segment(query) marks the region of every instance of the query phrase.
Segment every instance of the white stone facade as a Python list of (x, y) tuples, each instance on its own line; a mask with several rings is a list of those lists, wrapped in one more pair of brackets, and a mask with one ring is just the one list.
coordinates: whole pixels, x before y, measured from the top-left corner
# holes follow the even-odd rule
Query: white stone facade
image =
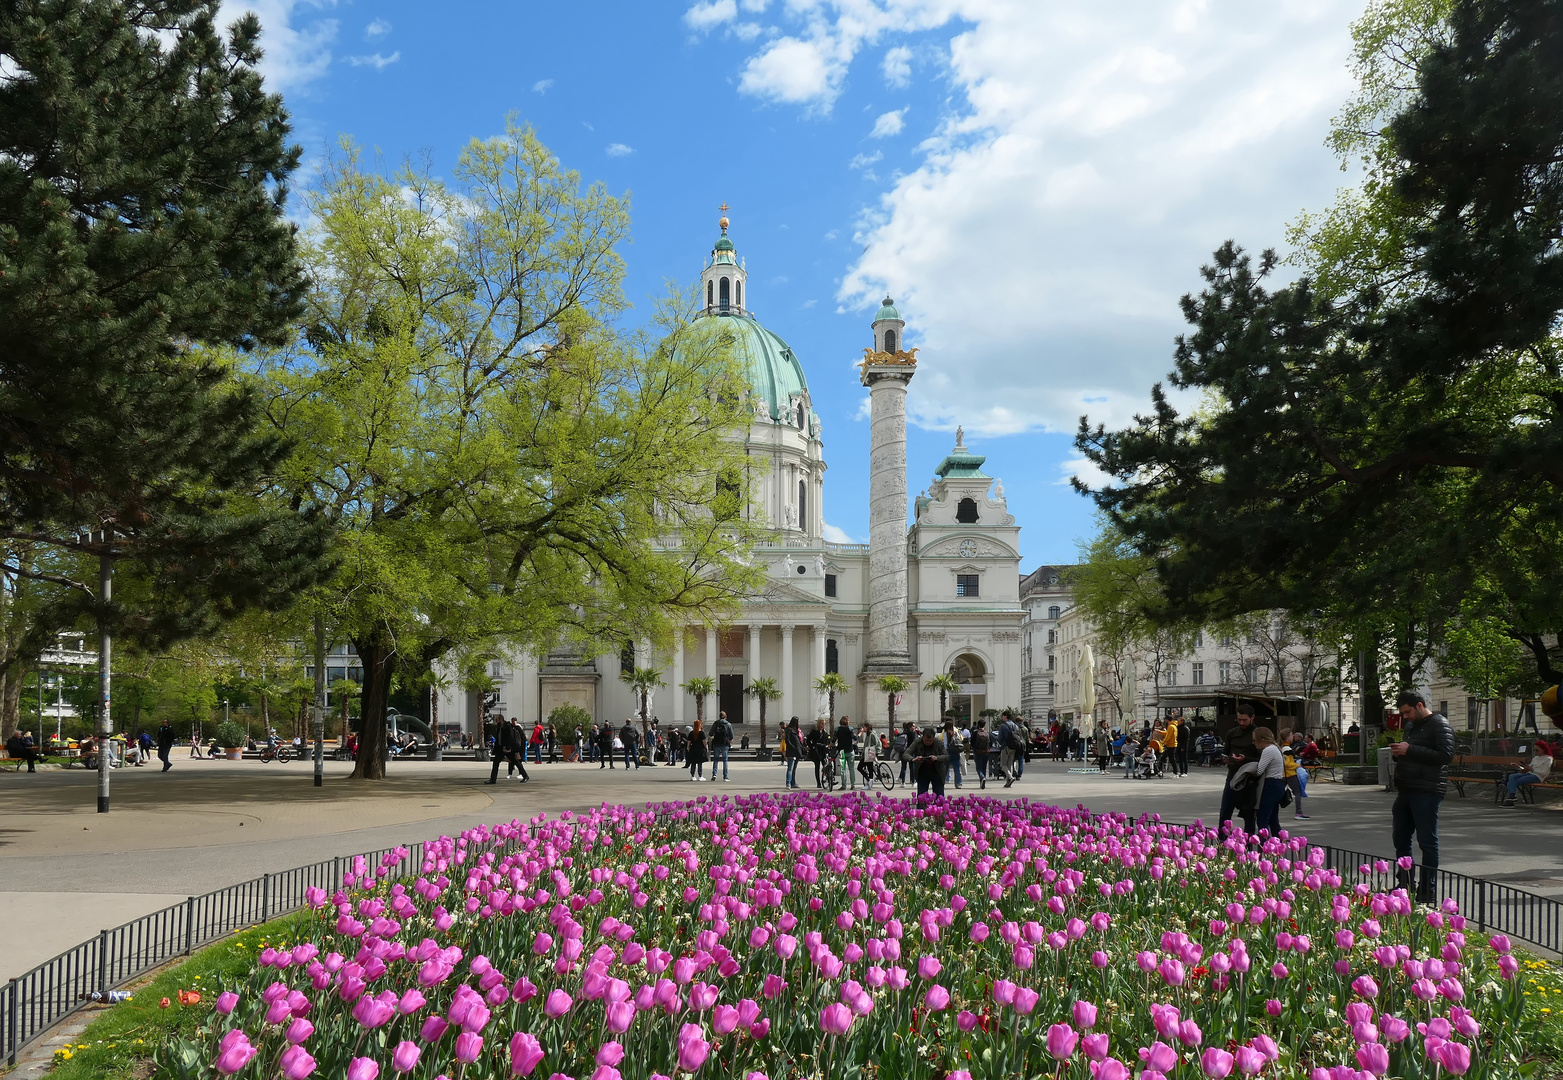
[[(754, 321), (745, 268), (724, 231), (702, 273), (702, 292), (709, 290), (708, 317), (730, 317), (748, 353), (756, 386), (754, 419), (742, 437), (750, 458), (753, 515), (770, 530), (753, 554), (766, 570), (766, 584), (729, 627), (689, 627), (670, 647), (654, 653), (642, 642), (633, 654), (539, 661), (523, 654), (494, 662), (500, 712), (531, 724), (564, 700), (580, 704), (600, 722), (620, 723), (638, 711), (633, 692), (618, 676), (627, 665), (657, 668), (668, 686), (652, 695), (649, 711), (663, 724), (692, 724), (696, 703), (680, 686), (699, 674), (719, 680), (724, 695), (706, 704), (708, 719), (722, 706), (751, 738), (757, 736), (758, 704), (740, 691), (761, 675), (776, 678), (784, 697), (767, 706), (767, 742), (792, 714), (808, 722), (827, 713), (827, 701), (813, 686), (827, 670), (838, 671), (852, 687), (836, 700), (836, 714), (885, 726), (887, 702), (875, 685), (880, 672), (901, 673), (913, 687), (897, 708), (897, 719), (931, 723), (938, 712), (938, 695), (921, 687), (929, 676), (954, 670), (966, 689), (950, 705), (964, 713), (1021, 705), (1022, 668), (1019, 531), (998, 483), (980, 471), (983, 460), (960, 445), (946, 458), (908, 525), (904, 394), (916, 360), (904, 352), (903, 323), (888, 302), (873, 322), (873, 351), (903, 358), (888, 365), (864, 365), (872, 404), (871, 545), (827, 543), (823, 538), (824, 459), (821, 428), (796, 359), (781, 340)], [(441, 723), (477, 733), (483, 706), (477, 696), (446, 690), (437, 704)], [(727, 278), (728, 307), (721, 306), (722, 279)], [(870, 636), (877, 661), (870, 663)]]

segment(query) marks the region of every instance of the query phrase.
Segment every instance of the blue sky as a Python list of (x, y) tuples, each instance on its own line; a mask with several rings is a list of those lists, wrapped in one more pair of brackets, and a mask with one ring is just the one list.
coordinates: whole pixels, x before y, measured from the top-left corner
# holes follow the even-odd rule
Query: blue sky
[(716, 235), (717, 204), (729, 203), (733, 238), (750, 269), (750, 307), (802, 357), (827, 441), (826, 519), (837, 538), (866, 538), (867, 426), (853, 364), (869, 341), (868, 319), (886, 290), (896, 297), (921, 360), (909, 403), (910, 489), (924, 487), (960, 425), (1003, 487), (1023, 532), (1023, 569), (1070, 560), (1092, 527), (1091, 503), (1071, 491), (1073, 429), (1083, 411), (1112, 425), (1126, 422), (1170, 366), (1181, 293), (1197, 288), (1199, 263), (1228, 236), (1253, 249), (1282, 245), (1286, 223), (1306, 208), (1321, 209), (1347, 179), (1322, 145), (1329, 119), (1350, 91), (1348, 27), (1362, 0), (767, 0), (565, 3), (257, 0), (224, 5), (227, 17), (248, 6), (262, 17), (268, 81), (286, 95), (298, 136), (312, 159), (345, 133), (393, 161), (424, 152), (445, 173), (469, 138), (495, 135), (514, 111), (574, 170), (632, 198), (634, 242), (625, 252), (637, 318), (670, 279), (691, 283)]

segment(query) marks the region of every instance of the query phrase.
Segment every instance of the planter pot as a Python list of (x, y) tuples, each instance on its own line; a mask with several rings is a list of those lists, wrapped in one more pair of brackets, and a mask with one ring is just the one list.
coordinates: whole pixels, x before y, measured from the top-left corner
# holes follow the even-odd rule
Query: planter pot
[(1379, 784), (1379, 771), (1376, 765), (1367, 766), (1350, 766), (1340, 769), (1341, 782), (1348, 785), (1366, 786)]
[(225, 756), (229, 760), (242, 760), (243, 747), (229, 747), (224, 749)]
[(756, 750), (756, 760), (762, 762), (768, 762), (773, 760), (773, 749), (769, 747), (764, 747)]

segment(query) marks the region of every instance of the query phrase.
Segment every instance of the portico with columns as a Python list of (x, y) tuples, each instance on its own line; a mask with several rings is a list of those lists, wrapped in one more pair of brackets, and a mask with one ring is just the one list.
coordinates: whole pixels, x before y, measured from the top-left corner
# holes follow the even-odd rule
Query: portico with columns
[[(745, 265), (722, 217), (719, 238), (701, 267), (702, 318), (723, 319), (751, 381), (750, 422), (741, 437), (753, 470), (752, 498), (746, 514), (764, 530), (752, 556), (765, 572), (764, 584), (727, 626), (688, 626), (659, 648), (641, 640), (617, 655), (499, 660), (500, 711), (531, 724), (564, 699), (587, 708), (597, 721), (618, 724), (639, 712), (635, 692), (618, 677), (632, 667), (655, 667), (667, 685), (650, 696), (649, 713), (662, 725), (690, 726), (696, 717), (695, 699), (682, 687), (699, 675), (718, 685), (705, 707), (707, 723), (725, 708), (740, 734), (758, 746), (759, 703), (745, 692), (758, 677), (773, 677), (782, 696), (767, 705), (767, 746), (791, 715), (808, 724), (826, 715), (827, 698), (813, 687), (826, 672), (839, 672), (851, 688), (836, 698), (836, 714), (884, 728), (887, 708), (877, 684), (881, 675), (899, 675), (910, 687), (897, 709), (898, 721), (936, 722), (939, 698), (922, 685), (935, 673), (953, 672), (966, 690), (951, 705), (967, 714), (1021, 704), (1021, 607), (1019, 601), (1019, 528), (1007, 511), (1002, 484), (980, 471), (985, 459), (969, 451), (960, 435), (926, 491), (910, 501), (906, 452), (906, 391), (916, 372), (918, 349), (906, 349), (906, 322), (888, 296), (871, 321), (858, 373), (870, 396), (870, 474), (868, 496), (870, 543), (842, 544), (824, 540), (824, 442), (802, 364), (784, 340), (758, 322)], [(467, 731), (480, 731), (480, 706), (446, 690), (440, 717), (460, 718)]]

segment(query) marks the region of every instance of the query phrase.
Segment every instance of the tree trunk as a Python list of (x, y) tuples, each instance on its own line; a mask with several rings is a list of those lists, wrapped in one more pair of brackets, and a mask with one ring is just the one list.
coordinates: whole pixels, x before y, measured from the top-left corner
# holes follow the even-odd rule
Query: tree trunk
[(363, 669), (364, 681), (361, 693), (360, 742), (353, 777), (357, 779), (378, 780), (385, 777), (388, 748), (386, 722), (389, 695), (395, 661), (395, 651), (383, 635), (377, 634), (367, 638), (354, 640)]
[(1364, 643), (1367, 647), (1362, 650), (1363, 662), (1359, 675), (1359, 683), (1361, 702), (1361, 719), (1359, 723), (1359, 744), (1362, 760), (1366, 761), (1366, 743), (1367, 725), (1383, 723), (1385, 704), (1380, 683), (1379, 656), (1379, 637), (1371, 634)]
[(895, 694), (887, 693), (887, 700), (888, 730), (895, 730)]
[[(18, 665), (0, 675), (0, 743), (8, 738), (20, 725), (20, 702), (26, 676), (26, 670)], [(41, 746), (44, 734), (40, 730), (35, 733), (35, 741)], [(39, 724), (41, 730), (42, 722), (41, 710)]]
[(766, 699), (762, 696), (759, 701), (760, 711), (759, 738), (759, 748), (764, 749), (766, 745)]

